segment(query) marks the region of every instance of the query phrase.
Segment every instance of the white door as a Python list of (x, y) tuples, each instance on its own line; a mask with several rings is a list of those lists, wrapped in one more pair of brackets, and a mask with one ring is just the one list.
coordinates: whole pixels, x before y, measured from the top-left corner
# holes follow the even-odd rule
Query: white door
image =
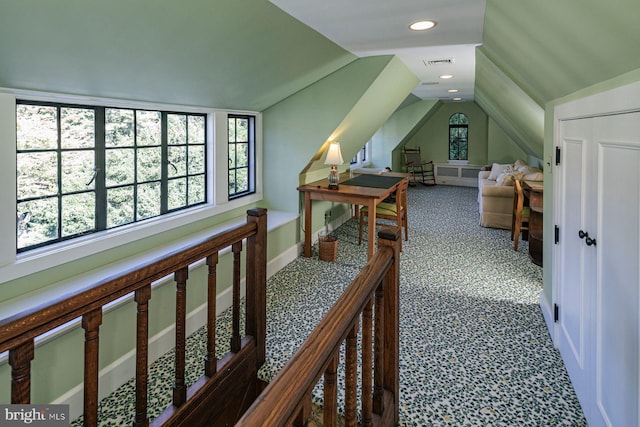
[(558, 141), (561, 151), (561, 161), (557, 171), (558, 210), (555, 218), (560, 225), (559, 241), (556, 249), (557, 283), (556, 301), (559, 311), (557, 343), (590, 426), (640, 426), (640, 137), (640, 112), (560, 121)]
[(607, 426), (640, 426), (639, 406), (640, 402), (640, 273), (640, 112), (594, 118), (594, 137), (597, 148), (598, 171), (597, 200), (597, 230), (595, 235), (597, 252), (595, 302), (594, 310), (596, 343), (594, 356), (595, 360), (595, 404), (594, 425), (599, 425), (601, 421)]
[(591, 153), (593, 149), (593, 122), (589, 119), (560, 121), (559, 139), (560, 155), (560, 163), (557, 170), (558, 190), (557, 198), (559, 201), (557, 223), (559, 227), (558, 245), (556, 253), (560, 286), (557, 291), (556, 302), (558, 306), (558, 333), (557, 344), (583, 409), (591, 406), (592, 385), (590, 349), (593, 348), (590, 320), (590, 307), (592, 302), (590, 290), (594, 289), (595, 275), (589, 273), (589, 266), (595, 265), (595, 250), (585, 244), (584, 238), (580, 239), (580, 230), (594, 230), (595, 218), (591, 214), (595, 212), (595, 199), (593, 191), (595, 167)]

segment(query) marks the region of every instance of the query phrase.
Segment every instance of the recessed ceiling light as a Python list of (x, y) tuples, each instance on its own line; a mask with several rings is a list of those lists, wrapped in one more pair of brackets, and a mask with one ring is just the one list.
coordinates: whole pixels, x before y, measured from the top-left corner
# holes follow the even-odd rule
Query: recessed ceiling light
[(408, 27), (412, 30), (417, 31), (421, 31), (431, 29), (433, 28), (438, 24), (434, 21), (429, 20), (426, 20), (422, 21), (418, 21), (413, 23)]
[(460, 91), (457, 89), (449, 89), (448, 92), (451, 93), (456, 93)]
[(455, 97), (454, 96), (453, 101), (460, 101), (463, 99), (459, 97)]
[(449, 79), (453, 78), (453, 75), (447, 74), (443, 75), (440, 75), (439, 78), (442, 79)]

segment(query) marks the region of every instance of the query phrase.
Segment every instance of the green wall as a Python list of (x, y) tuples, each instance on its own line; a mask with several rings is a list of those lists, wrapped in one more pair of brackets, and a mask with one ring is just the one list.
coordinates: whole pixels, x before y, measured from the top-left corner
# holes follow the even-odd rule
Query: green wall
[(488, 123), (488, 139), (487, 164), (498, 163), (512, 163), (516, 160), (521, 159), (527, 161), (528, 164), (538, 166), (538, 161), (532, 158), (520, 148), (492, 118), (489, 118)]
[(394, 171), (402, 171), (402, 166), (401, 159), (396, 149), (420, 127), (437, 108), (438, 100), (426, 100), (412, 99), (411, 103), (403, 103), (374, 135), (372, 139), (373, 144), (372, 163), (373, 167), (383, 168), (389, 166)]
[(448, 160), (449, 140), (449, 119), (451, 115), (459, 112), (467, 115), (469, 119), (468, 159), (470, 164), (477, 164), (482, 165), (487, 163), (488, 135), (488, 117), (476, 103), (471, 102), (443, 103), (440, 107), (413, 136), (406, 141), (406, 147), (421, 147), (422, 160), (445, 164)]

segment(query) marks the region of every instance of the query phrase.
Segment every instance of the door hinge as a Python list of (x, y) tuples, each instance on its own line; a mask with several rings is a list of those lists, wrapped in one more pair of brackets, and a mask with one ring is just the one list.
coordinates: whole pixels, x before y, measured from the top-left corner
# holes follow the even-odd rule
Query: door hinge
[(557, 244), (559, 243), (559, 226), (557, 225), (555, 225), (554, 232), (554, 243)]
[(555, 164), (558, 165), (560, 164), (561, 151), (559, 146), (556, 147), (555, 156)]
[(554, 323), (557, 323), (559, 320), (559, 308), (558, 304), (554, 304)]

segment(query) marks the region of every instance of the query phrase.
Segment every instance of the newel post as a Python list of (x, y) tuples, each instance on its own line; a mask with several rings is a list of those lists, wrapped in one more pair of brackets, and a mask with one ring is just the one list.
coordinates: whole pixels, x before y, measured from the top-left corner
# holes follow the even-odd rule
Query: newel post
[(394, 401), (394, 425), (397, 425), (399, 420), (399, 294), (400, 260), (401, 231), (397, 229), (386, 228), (379, 231), (378, 236), (378, 244), (379, 248), (386, 246), (390, 247), (393, 251), (393, 261), (391, 266), (387, 272), (384, 279), (384, 340), (384, 388), (392, 392)]
[(255, 208), (247, 211), (247, 223), (255, 223), (257, 227), (256, 233), (247, 239), (246, 258), (247, 262), (246, 275), (246, 333), (255, 337), (258, 367), (264, 363), (266, 355), (265, 343), (266, 339), (266, 269), (267, 247), (267, 209), (261, 208)]

